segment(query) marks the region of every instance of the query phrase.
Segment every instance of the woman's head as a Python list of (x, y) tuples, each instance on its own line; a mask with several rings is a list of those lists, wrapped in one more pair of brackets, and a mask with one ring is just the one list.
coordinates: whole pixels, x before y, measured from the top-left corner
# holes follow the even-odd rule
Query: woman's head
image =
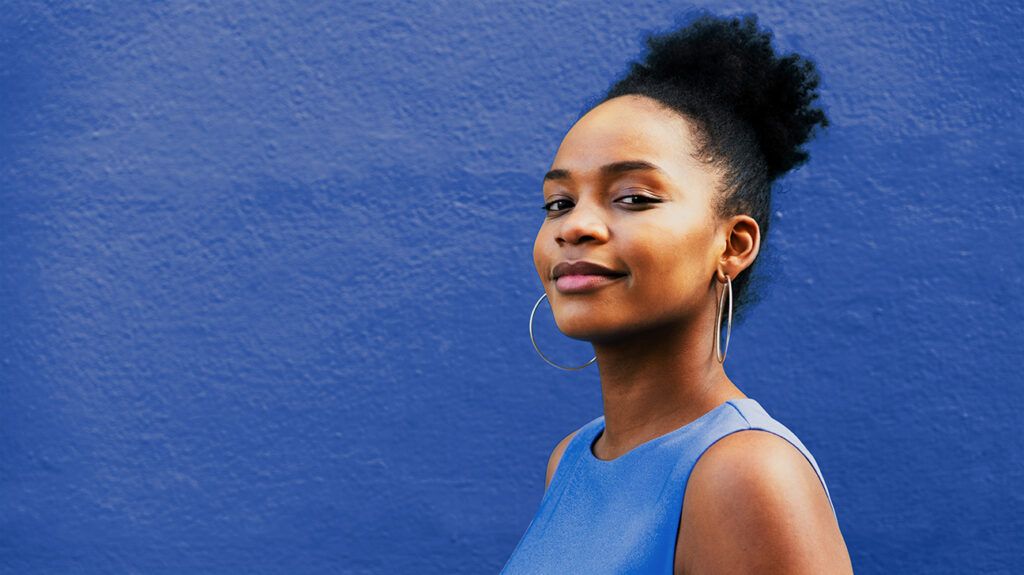
[[(562, 141), (543, 184), (546, 214), (534, 245), (534, 259), (560, 329), (571, 337), (598, 342), (697, 317), (715, 303), (715, 281), (732, 279), (735, 313), (738, 317), (752, 299), (746, 287), (769, 227), (772, 182), (809, 157), (802, 147), (815, 127), (828, 125), (823, 110), (812, 107), (819, 79), (812, 63), (796, 55), (777, 56), (771, 46), (771, 32), (757, 30), (756, 18), (722, 19), (706, 15), (673, 32), (648, 38), (648, 55), (610, 88), (604, 99), (575, 123)], [(562, 261), (592, 261), (625, 274), (597, 288), (575, 293), (553, 279), (554, 267)]]

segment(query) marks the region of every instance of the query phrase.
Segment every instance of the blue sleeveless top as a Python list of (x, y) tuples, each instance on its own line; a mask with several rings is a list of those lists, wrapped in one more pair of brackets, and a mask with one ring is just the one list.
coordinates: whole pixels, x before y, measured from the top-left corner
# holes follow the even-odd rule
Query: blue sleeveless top
[(635, 573), (672, 575), (685, 485), (699, 457), (717, 440), (736, 431), (752, 429), (764, 430), (783, 437), (800, 450), (813, 467), (822, 483), (831, 506), (832, 501), (817, 463), (796, 435), (769, 415), (753, 398), (731, 399), (682, 427), (641, 444), (614, 460), (601, 460), (594, 456), (591, 446), (604, 427), (603, 414), (584, 425), (568, 443), (534, 517), (502, 570), (500, 575), (585, 573), (592, 574), (616, 574)]

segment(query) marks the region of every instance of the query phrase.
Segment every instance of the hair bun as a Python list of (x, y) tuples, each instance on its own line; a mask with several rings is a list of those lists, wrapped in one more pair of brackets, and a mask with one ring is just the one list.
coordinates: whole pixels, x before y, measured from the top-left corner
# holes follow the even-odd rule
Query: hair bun
[(828, 120), (823, 110), (812, 105), (818, 97), (819, 76), (813, 62), (795, 54), (778, 56), (772, 46), (772, 31), (758, 29), (756, 15), (728, 19), (703, 14), (687, 26), (671, 32), (647, 36), (646, 42), (649, 49), (644, 60), (633, 64), (628, 75), (613, 88), (629, 92), (631, 86), (655, 84), (686, 92), (690, 106), (699, 106), (712, 116), (724, 112), (740, 119), (752, 129), (767, 165), (768, 177), (772, 180), (806, 161), (810, 155), (801, 147), (810, 139), (814, 126), (828, 127)]

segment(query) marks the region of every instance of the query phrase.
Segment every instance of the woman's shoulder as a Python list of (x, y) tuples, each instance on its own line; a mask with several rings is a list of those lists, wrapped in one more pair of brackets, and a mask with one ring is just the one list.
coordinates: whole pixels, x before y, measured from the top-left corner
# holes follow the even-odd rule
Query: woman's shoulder
[[(793, 559), (801, 556), (819, 566), (837, 567), (829, 564), (837, 557), (848, 557), (829, 498), (817, 472), (799, 448), (782, 436), (755, 427), (731, 433), (714, 442), (699, 458), (688, 479), (680, 523), (686, 530), (685, 537), (681, 526), (679, 537), (680, 552), (691, 567), (701, 562), (700, 557), (730, 556), (735, 558), (742, 571), (744, 549), (759, 549), (766, 555)], [(826, 569), (820, 572), (843, 572)]]

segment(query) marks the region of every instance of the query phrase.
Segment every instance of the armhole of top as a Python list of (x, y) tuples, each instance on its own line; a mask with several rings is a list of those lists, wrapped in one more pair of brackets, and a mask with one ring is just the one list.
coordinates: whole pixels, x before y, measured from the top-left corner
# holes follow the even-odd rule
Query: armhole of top
[(560, 456), (554, 472), (545, 490), (544, 498), (556, 486), (556, 482), (559, 482), (559, 478), (567, 473), (565, 470), (566, 464), (570, 464), (578, 458), (574, 452), (578, 449), (576, 445), (580, 439), (581, 433), (587, 426), (585, 425), (572, 432), (570, 438)]

